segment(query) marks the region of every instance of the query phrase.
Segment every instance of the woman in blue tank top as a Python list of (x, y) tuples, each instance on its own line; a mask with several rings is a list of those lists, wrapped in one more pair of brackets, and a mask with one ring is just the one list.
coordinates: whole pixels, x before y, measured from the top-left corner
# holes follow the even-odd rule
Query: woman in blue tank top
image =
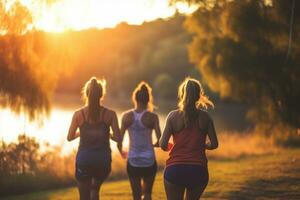
[[(83, 95), (86, 101), (86, 105), (74, 113), (70, 127), (67, 139), (71, 141), (79, 137), (80, 139), (78, 151), (76, 157), (76, 165), (75, 176), (78, 183), (78, 187), (80, 196), (80, 200), (90, 200), (99, 199), (99, 191), (102, 184), (109, 174), (111, 170), (111, 159), (110, 138), (114, 138), (118, 143), (119, 150), (121, 150), (121, 140), (117, 117), (115, 112), (101, 105), (100, 102), (104, 95), (104, 81), (99, 81), (95, 78), (91, 78), (85, 85), (83, 89)], [(110, 128), (112, 128), (113, 134), (111, 137), (110, 133)]]
[[(127, 171), (131, 186), (133, 198), (135, 200), (141, 200), (143, 195), (143, 199), (147, 200), (151, 199), (152, 188), (154, 181), (157, 169), (156, 159), (155, 158), (154, 147), (158, 147), (158, 144), (161, 134), (159, 123), (158, 115), (152, 112), (153, 109), (151, 88), (146, 82), (141, 82), (133, 92), (132, 98), (135, 108), (124, 113), (122, 119), (121, 131), (122, 139), (126, 130), (128, 130), (129, 136), (129, 149), (127, 163)], [(152, 132), (154, 128), (158, 141), (153, 145), (152, 138)]]

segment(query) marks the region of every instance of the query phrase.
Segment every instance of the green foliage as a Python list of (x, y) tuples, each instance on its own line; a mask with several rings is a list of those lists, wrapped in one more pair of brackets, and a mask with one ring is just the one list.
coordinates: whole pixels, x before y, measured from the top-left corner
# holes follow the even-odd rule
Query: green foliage
[[(113, 98), (126, 96), (128, 98), (138, 83), (142, 80), (148, 81), (153, 86), (159, 75), (168, 74), (173, 80), (174, 84), (170, 85), (169, 91), (175, 91), (166, 96), (176, 99), (176, 92), (178, 83), (187, 75), (193, 74), (196, 69), (189, 63), (188, 58), (187, 45), (191, 40), (191, 36), (186, 33), (182, 25), (185, 17), (178, 15), (173, 18), (164, 20), (160, 19), (150, 22), (146, 22), (140, 26), (130, 25), (123, 23), (112, 29), (95, 30), (95, 29), (64, 33), (67, 37), (61, 41), (61, 46), (70, 50), (68, 55), (72, 61), (69, 66), (67, 73), (59, 77), (59, 82), (57, 86), (57, 92), (70, 93), (78, 93), (86, 80), (93, 76), (103, 77), (107, 79), (108, 95), (114, 96)], [(47, 35), (55, 40), (59, 34)], [(161, 95), (155, 93), (159, 91), (154, 90), (154, 95)]]
[[(176, 99), (177, 84), (187, 75), (195, 74), (196, 69), (189, 63), (186, 46), (191, 40), (191, 36), (187, 34), (182, 26), (184, 17), (177, 14), (174, 18), (164, 20), (160, 19), (150, 22), (146, 22), (140, 26), (129, 25), (125, 23), (119, 24), (116, 28), (99, 30), (93, 29), (78, 31), (72, 31), (55, 34), (33, 31), (25, 32), (32, 23), (32, 17), (26, 8), (17, 1), (8, 11), (4, 9), (6, 2), (0, 0), (0, 22), (0, 46), (0, 106), (7, 107), (18, 113), (23, 112), (29, 115), (31, 119), (35, 119), (41, 115), (47, 114), (50, 108), (50, 101), (51, 95), (57, 86), (56, 92), (65, 94), (69, 93), (78, 94), (84, 84), (91, 76), (104, 77), (108, 82), (108, 95), (115, 99), (129, 98), (136, 84), (142, 80), (148, 81), (152, 85), (158, 80), (160, 75), (168, 74), (172, 80), (174, 84), (168, 84), (170, 93), (160, 92), (154, 91), (154, 96)], [(51, 0), (43, 2), (46, 4), (54, 2)]]
[(300, 4), (296, 1), (292, 37), (292, 42), (289, 55), (287, 55), (288, 48), (291, 12), (292, 6), (291, 1), (279, 0), (274, 0), (268, 3), (262, 0), (210, 1), (202, 1), (203, 2), (210, 2), (213, 6), (209, 8), (202, 6), (190, 17), (186, 21), (185, 25), (190, 32), (195, 34), (192, 42), (189, 48), (189, 54), (192, 62), (197, 65), (205, 82), (214, 91), (219, 93), (221, 97), (234, 99), (239, 101), (248, 103), (251, 107), (248, 116), (257, 123), (264, 122), (270, 124), (275, 124), (279, 121), (283, 122), (295, 128), (299, 128), (300, 120), (300, 90), (298, 86), (300, 85), (300, 40), (299, 36), (300, 26)]
[[(170, 90), (174, 84), (177, 85), (175, 84), (173, 79), (169, 74), (165, 73), (161, 74), (159, 74), (155, 79), (154, 81), (153, 88), (156, 92), (157, 96), (161, 99), (167, 99), (174, 96), (176, 95), (176, 90)], [(175, 95), (174, 94), (175, 92)]]
[(37, 191), (43, 189), (62, 187), (68, 186), (74, 183), (73, 178), (73, 169), (70, 163), (74, 163), (74, 157), (72, 154), (66, 157), (60, 156), (60, 148), (50, 148), (50, 146), (44, 146), (45, 151), (41, 151), (39, 143), (33, 138), (23, 135), (19, 135), (17, 142), (13, 142), (8, 144), (3, 141), (0, 144), (0, 195), (17, 194), (32, 191)]
[[(272, 133), (270, 134), (276, 145), (288, 148), (299, 148), (300, 146), (300, 130), (296, 130), (283, 124), (277, 124), (279, 125), (275, 128), (273, 128), (270, 130), (268, 130)], [(262, 129), (265, 127), (256, 127)]]
[(7, 1), (0, 0), (0, 107), (8, 107), (18, 113), (23, 112), (29, 115), (30, 119), (34, 119), (48, 112), (50, 107), (49, 98), (50, 95), (53, 91), (55, 84), (53, 84), (54, 80), (54, 74), (58, 72), (51, 61), (55, 59), (55, 65), (61, 65), (62, 63), (59, 55), (61, 51), (55, 51), (59, 48), (50, 48), (51, 46), (42, 33), (29, 33), (25, 34), (32, 22), (32, 17), (29, 11), (18, 1), (13, 2), (9, 9), (5, 8)]

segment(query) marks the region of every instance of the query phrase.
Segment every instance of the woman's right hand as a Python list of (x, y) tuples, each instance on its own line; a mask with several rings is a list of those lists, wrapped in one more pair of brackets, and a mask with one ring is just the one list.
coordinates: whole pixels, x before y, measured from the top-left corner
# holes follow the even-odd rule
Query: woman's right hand
[(159, 145), (159, 141), (157, 141), (154, 145), (153, 143), (153, 147), (161, 147)]
[(169, 151), (173, 148), (174, 144), (169, 142), (167, 146), (167, 151)]
[(117, 146), (118, 149), (120, 154), (123, 159), (127, 159), (128, 153), (128, 152), (123, 150), (122, 143), (118, 143)]

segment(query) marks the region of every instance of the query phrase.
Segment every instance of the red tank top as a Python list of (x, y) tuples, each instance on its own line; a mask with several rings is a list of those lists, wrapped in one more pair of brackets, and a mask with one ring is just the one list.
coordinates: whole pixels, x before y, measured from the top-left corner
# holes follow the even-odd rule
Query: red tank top
[(186, 128), (181, 131), (177, 133), (173, 134), (173, 139), (174, 145), (171, 150), (169, 154), (169, 157), (166, 162), (166, 166), (174, 165), (175, 164), (191, 164), (200, 165), (206, 167), (207, 167), (207, 160), (205, 152), (206, 134), (201, 132), (199, 129), (193, 128), (187, 129), (189, 128)]

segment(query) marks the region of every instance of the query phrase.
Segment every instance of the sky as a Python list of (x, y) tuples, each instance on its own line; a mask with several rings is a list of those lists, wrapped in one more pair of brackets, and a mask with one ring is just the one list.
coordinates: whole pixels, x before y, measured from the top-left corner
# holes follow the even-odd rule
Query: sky
[(34, 22), (33, 26), (37, 29), (52, 32), (61, 32), (67, 30), (80, 30), (90, 28), (106, 28), (115, 26), (121, 22), (126, 22), (129, 24), (141, 24), (145, 21), (150, 21), (159, 18), (167, 18), (173, 15), (177, 8), (180, 13), (190, 13), (196, 9), (195, 7), (190, 7), (182, 3), (178, 3), (174, 6), (169, 6), (169, 0), (54, 0), (54, 3), (49, 4), (41, 3), (44, 0), (18, 0), (29, 9), (33, 16)]

